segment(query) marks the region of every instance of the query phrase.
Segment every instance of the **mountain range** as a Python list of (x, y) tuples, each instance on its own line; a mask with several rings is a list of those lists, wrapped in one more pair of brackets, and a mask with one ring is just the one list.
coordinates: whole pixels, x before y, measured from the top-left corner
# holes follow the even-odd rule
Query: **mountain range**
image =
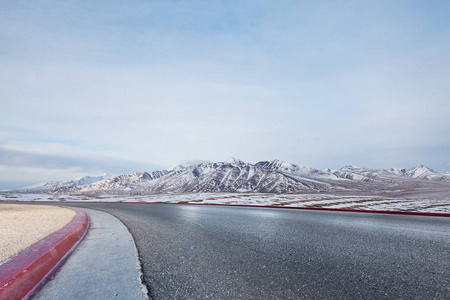
[(367, 194), (373, 195), (406, 196), (421, 194), (432, 194), (438, 192), (450, 193), (450, 174), (441, 174), (423, 165), (419, 164), (410, 169), (373, 169), (350, 165), (345, 166), (337, 170), (321, 170), (277, 160), (267, 161), (261, 161), (255, 164), (249, 164), (233, 157), (223, 162), (202, 163), (186, 167), (181, 165), (165, 170), (149, 172), (138, 172), (114, 177), (107, 174), (95, 177), (85, 177), (63, 182), (50, 182), (27, 187), (8, 192), (23, 193), (86, 194), (91, 195), (107, 194), (122, 195), (146, 194), (195, 193), (222, 192), (247, 193), (312, 193), (360, 195)]
[(52, 181), (33, 185), (24, 187), (17, 190), (12, 190), (13, 192), (24, 193), (38, 193), (58, 191), (63, 191), (67, 190), (68, 191), (74, 188), (94, 183), (111, 177), (112, 176), (106, 173), (100, 176), (87, 176), (74, 179), (66, 181)]

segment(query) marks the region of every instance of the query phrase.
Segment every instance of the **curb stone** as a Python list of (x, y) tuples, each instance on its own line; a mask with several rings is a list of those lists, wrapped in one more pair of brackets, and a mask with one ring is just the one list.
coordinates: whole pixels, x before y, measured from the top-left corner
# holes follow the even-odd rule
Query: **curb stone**
[(84, 211), (74, 208), (69, 208), (76, 212), (75, 216), (67, 225), (28, 247), (6, 261), (0, 265), (0, 300), (27, 299), (33, 295), (59, 270), (70, 255), (77, 247), (88, 231), (89, 225), (89, 219)]

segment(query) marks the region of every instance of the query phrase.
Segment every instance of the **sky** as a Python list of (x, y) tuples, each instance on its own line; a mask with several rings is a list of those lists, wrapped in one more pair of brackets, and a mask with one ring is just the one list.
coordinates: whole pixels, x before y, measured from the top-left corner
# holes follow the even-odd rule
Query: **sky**
[(223, 161), (233, 156), (253, 164), (262, 160), (279, 159), (320, 169), (335, 169), (351, 164), (374, 168), (410, 167), (422, 163), (440, 172), (450, 172), (450, 1), (214, 1), (102, 1), (0, 0), (0, 189), (9, 189), (51, 180), (66, 180), (87, 175), (121, 174), (170, 168), (177, 164), (195, 161)]

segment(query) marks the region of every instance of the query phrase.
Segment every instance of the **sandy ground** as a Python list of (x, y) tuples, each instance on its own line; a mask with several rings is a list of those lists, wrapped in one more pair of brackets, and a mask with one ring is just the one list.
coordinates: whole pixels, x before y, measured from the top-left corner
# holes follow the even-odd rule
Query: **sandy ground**
[(63, 227), (72, 220), (76, 213), (70, 209), (52, 206), (17, 204), (0, 204), (0, 263), (36, 242)]

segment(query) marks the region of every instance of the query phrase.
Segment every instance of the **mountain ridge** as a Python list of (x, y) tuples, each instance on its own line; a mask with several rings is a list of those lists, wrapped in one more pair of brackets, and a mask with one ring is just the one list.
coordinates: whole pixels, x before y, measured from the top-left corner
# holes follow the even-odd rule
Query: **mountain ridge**
[(109, 173), (104, 173), (103, 175), (97, 176), (86, 176), (64, 181), (52, 181), (41, 183), (36, 184), (20, 188), (14, 191), (25, 193), (42, 192), (49, 192), (56, 189), (60, 190), (73, 188), (79, 186), (87, 185), (112, 177)]
[(450, 176), (436, 172), (421, 163), (409, 169), (392, 168), (387, 170), (383, 169), (373, 169), (351, 165), (347, 165), (337, 170), (320, 170), (279, 160), (263, 161), (251, 164), (235, 158), (231, 158), (222, 162), (202, 163), (186, 167), (179, 165), (169, 169), (150, 172), (138, 172), (104, 178), (87, 176), (82, 178), (95, 178), (84, 182), (78, 181), (75, 185), (74, 181), (45, 183), (39, 187), (18, 189), (10, 192), (25, 193), (60, 193), (83, 194), (151, 194), (224, 192), (239, 193), (342, 193), (352, 194), (356, 193), (391, 192), (399, 191), (405, 193), (420, 186), (431, 187), (432, 184), (450, 188)]

